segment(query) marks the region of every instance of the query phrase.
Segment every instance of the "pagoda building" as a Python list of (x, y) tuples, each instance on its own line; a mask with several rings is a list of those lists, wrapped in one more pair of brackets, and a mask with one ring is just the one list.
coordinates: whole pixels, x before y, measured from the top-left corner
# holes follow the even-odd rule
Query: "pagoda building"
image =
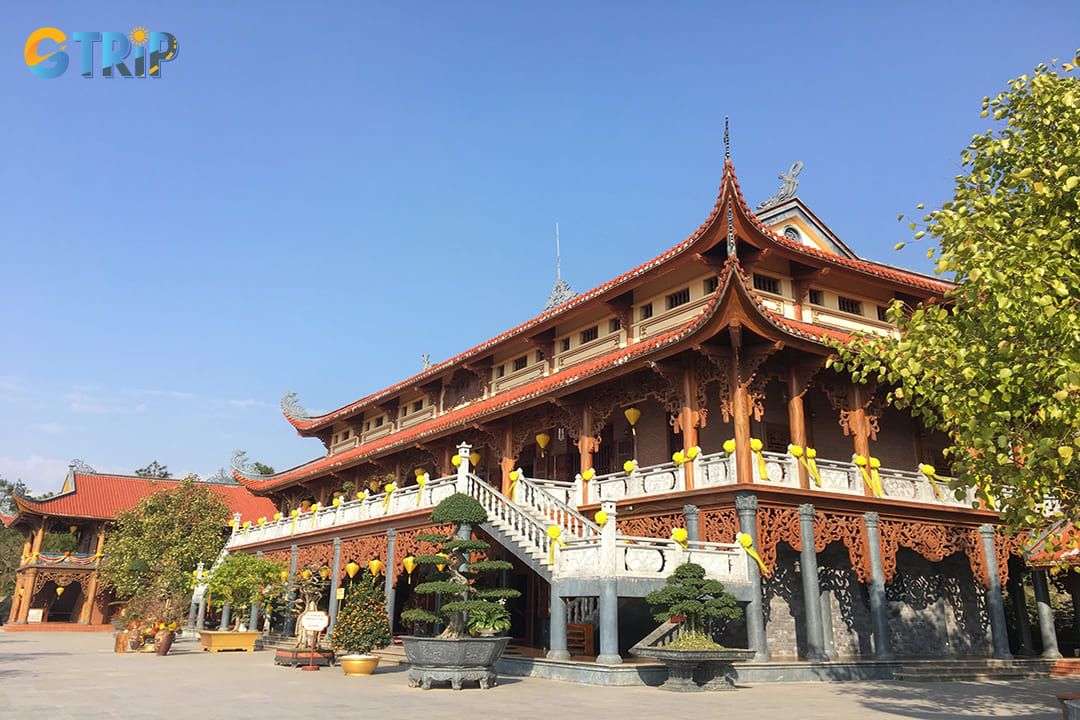
[[(176, 485), (180, 480), (98, 473), (84, 463), (77, 461), (71, 464), (60, 492), (49, 498), (37, 500), (15, 495), (16, 513), (5, 524), (24, 533), (25, 539), (17, 574), (13, 601), (5, 630), (65, 626), (99, 626), (109, 621), (112, 595), (99, 581), (98, 570), (108, 553), (107, 538), (110, 526), (119, 512), (134, 508), (142, 498)], [(253, 522), (259, 517), (273, 515), (274, 507), (267, 499), (255, 496), (229, 478), (223, 482), (200, 481), (220, 496), (233, 512)], [(73, 551), (47, 552), (49, 535), (66, 535)]]
[[(584, 626), (599, 636), (597, 663), (614, 664), (652, 629), (642, 598), (683, 559), (698, 561), (744, 603), (745, 620), (730, 644), (749, 643), (759, 661), (777, 658), (829, 659), (964, 655), (1010, 657), (1001, 590), (1022, 554), (1021, 540), (997, 531), (997, 515), (938, 475), (947, 439), (886, 402), (891, 389), (826, 368), (832, 345), (858, 331), (892, 337), (899, 333), (885, 311), (896, 300), (908, 306), (940, 300), (952, 285), (937, 278), (858, 258), (795, 194), (799, 163), (785, 176), (782, 190), (753, 211), (747, 206), (728, 157), (714, 208), (694, 233), (655, 258), (421, 373), (325, 414), (313, 415), (286, 392), (282, 412), (299, 435), (319, 439), (325, 451), (309, 463), (269, 476), (257, 475), (238, 451), (233, 474), (248, 490), (271, 499), (280, 513), (274, 522), (233, 535), (228, 550), (257, 551), (296, 567), (316, 563), (332, 568), (335, 586), (346, 563), (385, 562), (392, 618), (411, 602), (409, 557), (425, 552), (416, 542), (434, 503), (454, 491), (471, 493), (489, 509), (489, 521), (479, 528), (516, 567), (506, 580), (524, 593), (513, 609), (513, 635), (557, 658), (568, 657), (567, 626)], [(735, 542), (739, 532), (753, 539), (749, 549)]]

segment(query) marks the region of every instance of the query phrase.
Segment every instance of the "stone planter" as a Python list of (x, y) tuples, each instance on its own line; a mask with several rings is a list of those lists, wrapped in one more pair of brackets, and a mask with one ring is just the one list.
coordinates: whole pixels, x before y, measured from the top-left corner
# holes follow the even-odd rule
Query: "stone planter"
[[(681, 650), (662, 647), (636, 647), (631, 650), (633, 655), (657, 659), (664, 663), (669, 672), (668, 678), (659, 688), (666, 690), (680, 692), (707, 690), (735, 690), (732, 674), (732, 663), (736, 661), (747, 661), (753, 657), (753, 651), (741, 649), (707, 650)], [(701, 680), (701, 684), (695, 681), (695, 673)]]
[(509, 643), (510, 637), (476, 638), (440, 638), (413, 636), (402, 636), (402, 641), (410, 667), (409, 674), (409, 686), (430, 689), (432, 682), (449, 682), (453, 689), (460, 690), (464, 681), (477, 681), (481, 689), (487, 689), (496, 685), (497, 675), (493, 667)]
[(297, 667), (312, 665), (320, 667), (329, 667), (335, 662), (335, 653), (331, 650), (318, 649), (313, 652), (310, 647), (306, 648), (287, 648), (275, 650), (274, 665)]
[(346, 655), (338, 656), (337, 660), (344, 672), (346, 676), (365, 675), (371, 675), (377, 667), (381, 658), (376, 655), (370, 655), (358, 654), (356, 655)]
[(229, 631), (199, 631), (202, 651), (217, 652), (223, 650), (231, 650), (254, 651), (255, 642), (261, 633), (254, 631), (243, 632)]
[(171, 630), (162, 630), (156, 635), (155, 639), (156, 653), (159, 655), (167, 655), (175, 639), (176, 632)]

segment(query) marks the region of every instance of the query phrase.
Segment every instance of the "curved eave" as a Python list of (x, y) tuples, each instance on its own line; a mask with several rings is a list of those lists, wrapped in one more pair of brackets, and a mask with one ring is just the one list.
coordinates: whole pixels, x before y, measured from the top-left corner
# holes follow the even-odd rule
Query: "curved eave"
[(283, 413), (300, 434), (305, 435), (324, 429), (336, 421), (346, 417), (457, 367), (469, 360), (483, 356), (501, 344), (544, 329), (572, 311), (608, 296), (620, 294), (627, 290), (627, 286), (656, 274), (661, 267), (681, 257), (693, 257), (693, 252), (703, 252), (717, 235), (726, 232), (726, 221), (721, 211), (726, 205), (727, 198), (734, 193), (745, 207), (731, 161), (726, 159), (717, 199), (710, 214), (694, 233), (676, 246), (631, 270), (475, 347), (403, 381), (332, 412), (308, 419), (292, 417)]
[(113, 516), (104, 516), (92, 514), (72, 514), (68, 512), (58, 512), (50, 509), (49, 505), (55, 501), (74, 494), (74, 490), (64, 493), (58, 494), (43, 500), (34, 500), (21, 497), (17, 495), (13, 495), (16, 507), (16, 512), (9, 522), (8, 526), (13, 526), (28, 516), (58, 518), (86, 519), (95, 520), (111, 520)]
[(265, 493), (285, 488), (335, 471), (347, 469), (384, 453), (413, 444), (483, 419), (487, 419), (511, 409), (519, 409), (546, 397), (556, 390), (565, 390), (593, 382), (631, 362), (676, 352), (696, 338), (716, 331), (721, 326), (716, 321), (717, 310), (732, 285), (733, 273), (726, 269), (722, 274), (723, 281), (717, 288), (710, 299), (692, 319), (670, 330), (609, 353), (582, 362), (522, 386), (455, 410), (409, 429), (392, 434), (373, 442), (333, 456), (324, 457), (261, 480), (255, 480), (233, 471), (234, 478), (253, 492)]

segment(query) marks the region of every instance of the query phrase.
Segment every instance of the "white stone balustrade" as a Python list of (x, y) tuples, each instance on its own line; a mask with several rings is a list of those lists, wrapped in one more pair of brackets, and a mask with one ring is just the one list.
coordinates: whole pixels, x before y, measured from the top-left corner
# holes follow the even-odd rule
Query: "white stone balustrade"
[(610, 562), (605, 563), (600, 556), (602, 545), (598, 540), (571, 540), (556, 550), (554, 575), (561, 578), (596, 577), (604, 565), (613, 566), (616, 577), (625, 578), (663, 580), (679, 565), (686, 562), (693, 562), (703, 566), (709, 578), (732, 584), (745, 584), (749, 582), (747, 555), (740, 545), (690, 541), (685, 548), (674, 540), (615, 535)]

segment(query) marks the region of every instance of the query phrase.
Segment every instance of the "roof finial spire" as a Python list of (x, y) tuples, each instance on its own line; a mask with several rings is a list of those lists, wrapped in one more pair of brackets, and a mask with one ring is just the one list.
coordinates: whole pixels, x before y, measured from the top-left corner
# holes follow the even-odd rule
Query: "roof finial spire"
[(728, 116), (725, 116), (724, 142), (725, 146), (725, 160), (730, 161), (730, 151), (729, 128), (729, 121)]
[(566, 302), (576, 296), (569, 286), (561, 277), (561, 252), (558, 223), (556, 223), (556, 263), (557, 279), (546, 304), (544, 308), (545, 311), (550, 310)]

